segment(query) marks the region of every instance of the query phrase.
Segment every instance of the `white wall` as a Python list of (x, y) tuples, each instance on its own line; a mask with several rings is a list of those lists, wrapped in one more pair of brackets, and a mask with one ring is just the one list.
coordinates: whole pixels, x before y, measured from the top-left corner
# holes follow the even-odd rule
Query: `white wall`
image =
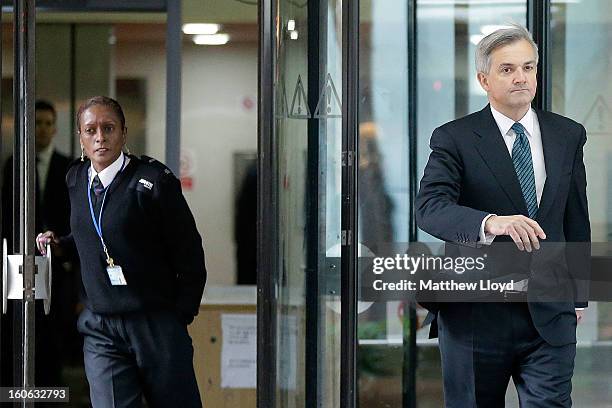
[[(118, 43), (114, 51), (115, 73), (117, 77), (126, 78), (141, 78), (146, 80), (147, 88), (146, 124), (147, 134), (147, 155), (163, 160), (165, 156), (166, 81), (165, 50), (163, 44), (150, 43), (142, 44), (131, 43), (125, 44)], [(128, 146), (129, 144), (129, 122), (128, 125)]]
[[(257, 110), (255, 105), (249, 110), (242, 106), (243, 98), (248, 97), (255, 103), (257, 95), (257, 45), (230, 45), (219, 47), (209, 47), (185, 45), (183, 52), (182, 81), (182, 115), (181, 142), (182, 150), (194, 160), (193, 191), (184, 191), (187, 200), (195, 216), (198, 228), (203, 237), (210, 283), (223, 285), (235, 283), (235, 246), (233, 241), (234, 187), (232, 160), (234, 151), (255, 151), (257, 147)], [(118, 77), (146, 78), (147, 82), (147, 154), (164, 160), (165, 120), (165, 50), (163, 45), (147, 44), (118, 44), (115, 51), (116, 73)]]

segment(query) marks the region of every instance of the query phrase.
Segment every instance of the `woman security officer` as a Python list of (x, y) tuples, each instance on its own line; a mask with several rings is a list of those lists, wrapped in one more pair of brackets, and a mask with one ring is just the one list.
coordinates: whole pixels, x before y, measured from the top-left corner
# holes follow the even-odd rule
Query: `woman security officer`
[(76, 248), (81, 264), (84, 309), (78, 319), (78, 328), (84, 337), (84, 359), (93, 407), (140, 407), (143, 394), (150, 407), (202, 407), (193, 367), (193, 349), (187, 326), (198, 312), (206, 278), (202, 241), (177, 179), (163, 164), (145, 157), (141, 159), (123, 152), (127, 130), (122, 109), (118, 102), (108, 97), (96, 96), (85, 102), (77, 112), (77, 123), (82, 151), (81, 159), (71, 166), (66, 177), (71, 203), (71, 235), (58, 238), (51, 230), (37, 236), (38, 249), (44, 254), (46, 244), (50, 243), (62, 249)]

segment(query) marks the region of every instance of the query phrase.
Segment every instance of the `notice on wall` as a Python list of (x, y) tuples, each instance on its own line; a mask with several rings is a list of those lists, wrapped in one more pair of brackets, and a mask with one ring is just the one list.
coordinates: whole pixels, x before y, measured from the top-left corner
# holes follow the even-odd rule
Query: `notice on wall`
[(257, 323), (256, 314), (222, 314), (221, 318), (222, 330), (221, 375), (221, 388), (256, 388), (257, 358)]

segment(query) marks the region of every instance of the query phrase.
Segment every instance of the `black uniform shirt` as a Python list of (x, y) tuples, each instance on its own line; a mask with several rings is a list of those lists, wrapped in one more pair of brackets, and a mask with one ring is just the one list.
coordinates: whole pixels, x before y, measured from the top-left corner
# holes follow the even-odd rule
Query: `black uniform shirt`
[(90, 162), (75, 162), (66, 176), (71, 202), (71, 235), (62, 239), (63, 244), (75, 245), (80, 259), (85, 305), (95, 313), (110, 314), (160, 309), (175, 310), (186, 323), (190, 322), (198, 311), (206, 279), (206, 272), (201, 238), (197, 230), (193, 216), (182, 194), (179, 180), (162, 164), (151, 158), (130, 156), (129, 162), (108, 187), (102, 215), (102, 231), (105, 243), (115, 264), (121, 266), (127, 286), (112, 286), (106, 270), (107, 264), (101, 241), (93, 225), (87, 196), (89, 192), (88, 177)]

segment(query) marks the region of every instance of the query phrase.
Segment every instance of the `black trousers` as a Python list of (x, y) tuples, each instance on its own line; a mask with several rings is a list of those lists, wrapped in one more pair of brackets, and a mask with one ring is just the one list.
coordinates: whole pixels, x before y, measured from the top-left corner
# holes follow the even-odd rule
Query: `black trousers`
[(113, 315), (99, 315), (85, 308), (78, 319), (78, 330), (84, 337), (84, 358), (86, 374), (90, 387), (91, 402), (94, 408), (126, 408), (141, 407), (143, 394), (150, 408), (169, 407), (200, 408), (202, 405), (193, 367), (193, 349), (191, 340), (186, 327), (172, 311), (155, 311)]
[(505, 404), (505, 395), (511, 376), (516, 386), (521, 408), (536, 408), (571, 407), (571, 379), (573, 374), (576, 345), (570, 344), (558, 347), (551, 346), (542, 339), (533, 324), (527, 304), (523, 303), (448, 303), (439, 313), (439, 340), (442, 362), (445, 402), (446, 408), (503, 408)]

